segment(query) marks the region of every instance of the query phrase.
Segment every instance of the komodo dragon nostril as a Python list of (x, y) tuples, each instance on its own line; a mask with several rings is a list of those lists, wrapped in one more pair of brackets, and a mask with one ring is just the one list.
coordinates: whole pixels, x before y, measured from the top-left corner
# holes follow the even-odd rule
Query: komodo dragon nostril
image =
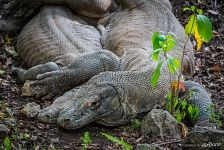
[(65, 124), (66, 123), (70, 122), (70, 120), (71, 119), (67, 118), (65, 119), (64, 120)]

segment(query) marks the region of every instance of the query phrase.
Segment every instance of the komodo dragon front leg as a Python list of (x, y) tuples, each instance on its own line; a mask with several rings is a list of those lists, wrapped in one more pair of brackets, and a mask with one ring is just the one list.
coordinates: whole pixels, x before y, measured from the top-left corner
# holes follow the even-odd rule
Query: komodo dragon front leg
[(88, 53), (74, 59), (71, 64), (67, 67), (63, 68), (62, 69), (44, 73), (45, 74), (39, 74), (36, 81), (31, 82), (31, 86), (37, 87), (37, 86), (42, 88), (31, 96), (36, 96), (37, 99), (41, 98), (44, 99), (50, 99), (54, 96), (58, 95), (67, 91), (89, 80), (93, 76), (105, 71), (118, 71), (120, 66), (120, 60), (117, 56), (110, 52), (108, 51), (102, 50), (96, 52)]
[(53, 94), (54, 96), (58, 94), (63, 93), (68, 90), (77, 86), (87, 81), (92, 77), (102, 72), (109, 71), (118, 71), (120, 66), (120, 59), (114, 54), (108, 51), (96, 51), (98, 52), (89, 53), (79, 57), (72, 62), (67, 68), (56, 71), (50, 72), (37, 76), (38, 81), (33, 81), (32, 85), (44, 86), (44, 90), (43, 91), (39, 91), (38, 98), (42, 97), (46, 94)]

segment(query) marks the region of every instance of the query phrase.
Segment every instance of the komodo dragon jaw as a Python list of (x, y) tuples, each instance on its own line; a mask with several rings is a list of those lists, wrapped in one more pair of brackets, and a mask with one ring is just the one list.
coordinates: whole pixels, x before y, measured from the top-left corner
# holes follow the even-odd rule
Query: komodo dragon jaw
[(118, 95), (116, 89), (112, 86), (108, 84), (90, 84), (82, 87), (79, 91), (78, 96), (73, 98), (76, 102), (74, 103), (70, 106), (61, 111), (57, 119), (58, 124), (66, 129), (76, 129), (84, 126), (103, 117), (105, 117), (110, 114), (114, 112), (116, 109), (120, 107), (120, 104)]

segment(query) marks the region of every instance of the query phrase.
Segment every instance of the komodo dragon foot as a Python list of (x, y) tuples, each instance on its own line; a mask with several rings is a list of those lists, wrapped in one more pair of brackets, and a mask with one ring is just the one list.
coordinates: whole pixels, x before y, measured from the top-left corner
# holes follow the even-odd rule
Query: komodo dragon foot
[(37, 75), (40, 74), (45, 74), (43, 73), (54, 71), (59, 70), (60, 67), (55, 63), (53, 62), (48, 62), (50, 63), (42, 64), (38, 65), (33, 67), (28, 70), (26, 70), (18, 68), (13, 68), (13, 70), (12, 71), (17, 74), (18, 78), (21, 83), (23, 83), (27, 80), (35, 80), (37, 79)]

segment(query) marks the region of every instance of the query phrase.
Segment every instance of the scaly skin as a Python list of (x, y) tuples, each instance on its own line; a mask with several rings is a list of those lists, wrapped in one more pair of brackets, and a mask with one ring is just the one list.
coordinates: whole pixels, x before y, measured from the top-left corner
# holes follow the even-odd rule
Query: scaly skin
[[(152, 89), (149, 85), (149, 81), (153, 71), (156, 67), (156, 63), (149, 60), (150, 55), (152, 51), (152, 46), (150, 42), (151, 35), (156, 31), (172, 32), (177, 35), (177, 45), (173, 51), (168, 53), (178, 59), (181, 59), (183, 45), (186, 40), (184, 30), (172, 13), (168, 0), (116, 0), (121, 7), (109, 16), (102, 19), (99, 26), (102, 34), (101, 41), (103, 48), (110, 51), (102, 50), (89, 53), (84, 52), (80, 55), (76, 54), (68, 67), (51, 72), (38, 75), (37, 80), (30, 85), (34, 87), (41, 86), (44, 88), (35, 95), (39, 98), (47, 97), (48, 98), (64, 92), (81, 84), (80, 89), (68, 92), (73, 94), (66, 94), (57, 99), (50, 107), (46, 108), (39, 114), (38, 118), (45, 122), (54, 123), (57, 121), (58, 124), (67, 129), (77, 129), (91, 122), (95, 121), (102, 124), (110, 126), (125, 124), (140, 114), (148, 112), (156, 105), (162, 104), (166, 94), (170, 88), (170, 81), (176, 80), (175, 76), (169, 76), (169, 71), (165, 65), (162, 66), (161, 77), (156, 88)], [(184, 70), (182, 70), (185, 75), (191, 75), (193, 71), (193, 49), (190, 41), (186, 47), (186, 53), (184, 61)], [(207, 106), (211, 104), (211, 100), (207, 95), (202, 101), (206, 101), (205, 105), (201, 105), (201, 101), (197, 102), (199, 98), (191, 97), (192, 102), (199, 106), (201, 110), (200, 115), (203, 119), (209, 119), (203, 115)], [(193, 85), (189, 88), (197, 88), (196, 96), (201, 96), (200, 91), (204, 90), (202, 87)], [(74, 26), (75, 31), (79, 30), (83, 33), (80, 27)], [(78, 41), (86, 38), (86, 37), (73, 38)], [(58, 36), (59, 41), (64, 40), (64, 36)], [(46, 20), (47, 22), (55, 17), (49, 16)], [(36, 25), (31, 22), (30, 25), (31, 27)], [(67, 46), (61, 49), (67, 51)], [(33, 40), (36, 45), (39, 41)], [(56, 34), (61, 30), (56, 30)], [(25, 42), (22, 38), (20, 42)], [(71, 40), (68, 44), (73, 44)], [(51, 29), (56, 28), (47, 26)], [(46, 44), (51, 43), (47, 40)], [(42, 38), (38, 35), (36, 38)], [(53, 52), (58, 50), (57, 47)], [(67, 59), (60, 59), (63, 61)], [(46, 61), (50, 61), (48, 58)]]

